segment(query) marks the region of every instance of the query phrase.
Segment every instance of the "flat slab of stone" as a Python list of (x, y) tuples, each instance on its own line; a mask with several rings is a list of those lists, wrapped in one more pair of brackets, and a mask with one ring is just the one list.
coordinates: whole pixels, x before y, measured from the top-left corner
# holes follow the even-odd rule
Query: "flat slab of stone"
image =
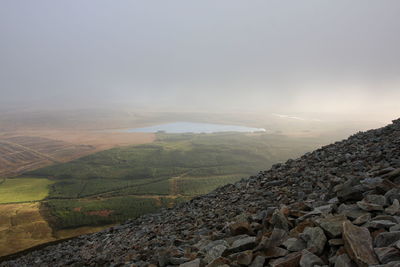
[(400, 231), (396, 231), (394, 232), (384, 232), (377, 235), (374, 241), (375, 248), (376, 247), (388, 247), (400, 240)]
[(327, 217), (320, 220), (319, 224), (322, 229), (332, 238), (340, 236), (342, 234), (343, 226), (343, 222), (347, 220), (347, 217), (344, 215), (337, 215), (335, 216)]
[(295, 253), (291, 253), (286, 256), (275, 260), (271, 260), (269, 263), (271, 267), (298, 267), (299, 265), (300, 260), (302, 256), (302, 252), (293, 252)]
[(351, 222), (347, 221), (343, 223), (343, 238), (346, 250), (351, 259), (352, 259), (360, 266), (367, 266), (377, 264), (379, 263), (375, 255), (372, 245), (372, 239), (370, 234), (367, 228), (363, 227), (354, 226)]

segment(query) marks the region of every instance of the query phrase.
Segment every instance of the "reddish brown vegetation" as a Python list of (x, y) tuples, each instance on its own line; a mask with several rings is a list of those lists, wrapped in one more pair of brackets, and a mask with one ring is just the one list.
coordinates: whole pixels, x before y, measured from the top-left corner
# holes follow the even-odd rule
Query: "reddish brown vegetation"
[(95, 215), (103, 217), (107, 217), (112, 213), (115, 211), (111, 210), (99, 210), (97, 211), (93, 211), (87, 212), (84, 214), (91, 215)]
[(125, 133), (77, 131), (43, 130), (28, 130), (21, 132), (10, 132), (0, 135), (0, 176), (7, 176), (20, 174), (24, 172), (60, 162), (66, 162), (93, 153), (118, 146), (140, 144), (152, 142), (155, 138), (154, 134), (138, 133)]

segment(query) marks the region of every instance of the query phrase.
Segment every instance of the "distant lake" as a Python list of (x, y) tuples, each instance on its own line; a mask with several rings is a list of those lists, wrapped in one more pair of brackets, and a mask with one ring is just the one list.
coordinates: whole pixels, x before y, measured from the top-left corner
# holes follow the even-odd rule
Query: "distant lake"
[(205, 133), (228, 132), (256, 132), (260, 131), (265, 132), (266, 130), (262, 128), (255, 128), (243, 126), (234, 125), (216, 124), (205, 123), (183, 122), (176, 122), (172, 123), (162, 124), (148, 127), (140, 128), (135, 128), (123, 130), (123, 132), (138, 132), (155, 133), (161, 131), (168, 133)]

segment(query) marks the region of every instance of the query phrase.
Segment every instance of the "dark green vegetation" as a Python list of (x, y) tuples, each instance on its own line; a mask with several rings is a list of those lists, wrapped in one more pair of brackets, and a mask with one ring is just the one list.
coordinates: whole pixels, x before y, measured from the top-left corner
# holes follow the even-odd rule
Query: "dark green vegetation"
[(109, 224), (124, 221), (128, 218), (134, 218), (147, 213), (154, 212), (162, 206), (167, 207), (180, 200), (165, 198), (143, 198), (131, 196), (124, 196), (120, 197), (103, 199), (81, 199), (65, 201), (66, 200), (51, 200), (46, 203), (46, 205), (50, 210), (56, 221), (54, 222), (59, 229), (73, 228), (77, 226), (93, 226)]
[(296, 157), (319, 146), (312, 138), (289, 138), (284, 136), (261, 133), (254, 134), (232, 133), (204, 134), (161, 134), (157, 134), (157, 141), (150, 144), (116, 148), (94, 154), (63, 164), (58, 164), (26, 173), (36, 177), (45, 177), (55, 181), (50, 187), (47, 206), (55, 220), (57, 228), (68, 228), (87, 225), (94, 225), (115, 223), (153, 211), (162, 206), (169, 206), (178, 201), (211, 191), (217, 187), (225, 184), (234, 182), (265, 169), (269, 168), (272, 164)]

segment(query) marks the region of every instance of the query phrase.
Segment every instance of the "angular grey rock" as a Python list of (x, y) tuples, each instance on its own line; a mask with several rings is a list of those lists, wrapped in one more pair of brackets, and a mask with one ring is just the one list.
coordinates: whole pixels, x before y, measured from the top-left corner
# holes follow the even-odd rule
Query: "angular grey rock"
[(241, 265), (245, 265), (247, 266), (251, 264), (253, 256), (253, 254), (251, 250), (247, 250), (245, 251), (236, 253), (229, 256), (229, 260), (230, 259), (237, 262), (237, 263)]
[(395, 262), (386, 263), (388, 264), (377, 265), (373, 265), (373, 267), (399, 267), (400, 265), (400, 261), (393, 261)]
[(400, 224), (396, 224), (396, 225), (390, 227), (389, 230), (390, 232), (399, 231), (400, 231)]
[(347, 254), (342, 254), (338, 256), (337, 256), (335, 260), (335, 264), (334, 267), (357, 267), (355, 263), (351, 260)]
[(187, 262), (190, 261), (189, 259), (185, 258), (170, 257), (169, 260), (169, 262), (173, 265), (179, 265)]
[(300, 236), (307, 244), (307, 250), (318, 255), (319, 255), (323, 252), (325, 244), (326, 244), (327, 240), (323, 230), (319, 227), (307, 227)]
[(343, 226), (342, 227), (343, 222), (347, 220), (346, 216), (344, 215), (335, 215), (337, 216), (332, 216), (324, 218), (319, 221), (319, 225), (328, 235), (328, 236), (332, 238), (340, 236), (342, 234)]
[(280, 210), (276, 209), (273, 214), (271, 220), (271, 224), (275, 227), (273, 228), (277, 228), (287, 231), (285, 232), (289, 231), (289, 224), (287, 218), (282, 213)]
[(265, 257), (261, 256), (256, 256), (252, 263), (251, 263), (250, 267), (263, 267), (265, 262)]
[(246, 234), (250, 234), (251, 232), (250, 224), (246, 221), (244, 222), (237, 222), (230, 225), (230, 230), (233, 236), (234, 235), (239, 235)]
[(331, 204), (327, 204), (329, 205), (324, 205), (316, 207), (313, 210), (302, 216), (297, 219), (299, 221), (303, 221), (306, 219), (316, 215), (327, 214), (328, 214), (333, 211), (332, 210), (333, 205)]
[(395, 199), (393, 202), (393, 204), (385, 209), (385, 212), (391, 215), (396, 215), (400, 214), (400, 204), (398, 199)]
[(387, 201), (385, 196), (381, 195), (380, 195), (370, 194), (372, 195), (367, 195), (363, 200), (368, 203), (370, 203), (378, 205), (383, 206), (387, 205)]
[(384, 178), (388, 178), (386, 179), (392, 180), (396, 178), (400, 177), (400, 168), (396, 168), (398, 169), (395, 169), (388, 173), (382, 176)]
[(291, 252), (294, 252), (301, 251), (306, 248), (307, 245), (306, 242), (301, 239), (295, 238), (288, 238), (284, 243), (283, 241), (283, 246), (288, 250)]
[(383, 206), (381, 205), (370, 203), (363, 201), (358, 201), (357, 204), (358, 207), (363, 210), (368, 211), (383, 211)]
[(360, 185), (356, 186), (353, 186), (349, 183), (347, 183), (342, 186), (342, 188), (337, 192), (337, 196), (339, 200), (339, 201), (344, 202), (352, 200), (359, 200), (363, 199), (363, 191)]
[(343, 223), (343, 239), (345, 244), (345, 248), (347, 253), (353, 261), (354, 261), (360, 266), (366, 266), (375, 264), (379, 264), (374, 254), (372, 243), (372, 239), (370, 234), (367, 228), (355, 226), (351, 222), (347, 221)]
[(287, 232), (284, 230), (278, 228), (274, 228), (270, 237), (263, 239), (260, 243), (257, 248), (257, 250), (266, 249), (280, 246), (283, 242), (287, 240), (288, 236)]
[(397, 216), (386, 215), (382, 214), (383, 215), (378, 215), (372, 218), (374, 219), (371, 220), (385, 220), (390, 221), (397, 224), (398, 222), (399, 224), (399, 220), (395, 217)]
[(302, 252), (302, 256), (299, 263), (301, 267), (312, 267), (318, 265), (324, 265), (322, 259), (307, 250), (303, 250)]
[(277, 259), (271, 260), (268, 264), (272, 267), (292, 267), (299, 266), (299, 263), (302, 256), (302, 253), (300, 252), (294, 252), (289, 254), (284, 257)]
[(388, 229), (392, 226), (396, 225), (397, 224), (393, 222), (388, 220), (374, 220), (367, 222), (365, 225), (365, 227), (377, 229)]
[(374, 249), (376, 254), (377, 255), (380, 262), (384, 264), (395, 261), (400, 261), (400, 252), (397, 248), (389, 247), (383, 247), (379, 248), (376, 248)]
[(205, 266), (208, 267), (215, 267), (230, 266), (227, 264), (231, 262), (227, 259), (223, 257), (218, 257), (220, 258), (217, 258), (212, 261)]
[(354, 220), (363, 215), (365, 215), (369, 213), (361, 209), (355, 204), (351, 204), (345, 205), (347, 204), (341, 204), (338, 209), (338, 213), (347, 216), (349, 219)]
[(394, 203), (392, 202), (396, 199), (400, 201), (400, 188), (394, 188), (385, 193), (385, 195), (384, 195), (389, 203)]
[(400, 241), (400, 231), (396, 231), (394, 232), (385, 232), (378, 234), (375, 238), (374, 242), (374, 246), (379, 248), (382, 247), (389, 247), (396, 243), (399, 239)]
[(356, 218), (352, 223), (356, 225), (361, 225), (365, 223), (366, 223), (371, 220), (371, 214), (369, 213), (365, 213), (367, 214), (364, 214)]
[(286, 250), (282, 248), (278, 247), (268, 248), (262, 255), (266, 258), (265, 259), (277, 258), (285, 256), (289, 254), (290, 253)]
[(214, 240), (216, 241), (212, 241), (205, 244), (201, 244), (197, 246), (199, 249), (205, 252), (209, 250), (213, 247), (218, 245), (222, 245), (226, 247), (229, 247), (229, 244), (224, 240)]
[(256, 243), (256, 237), (252, 236), (246, 236), (248, 237), (244, 237), (233, 242), (232, 246), (228, 249), (223, 252), (222, 256), (225, 256), (242, 251), (249, 250), (253, 249), (257, 244)]
[(201, 262), (200, 259), (195, 259), (195, 260), (181, 264), (180, 263), (179, 267), (199, 267), (201, 266)]
[(343, 246), (344, 244), (344, 243), (343, 239), (330, 239), (328, 242), (330, 246)]
[(227, 247), (223, 245), (219, 244), (212, 247), (208, 250), (207, 249), (206, 254), (204, 260), (208, 263), (212, 261), (217, 258), (218, 258), (223, 255), (223, 254), (227, 249)]

